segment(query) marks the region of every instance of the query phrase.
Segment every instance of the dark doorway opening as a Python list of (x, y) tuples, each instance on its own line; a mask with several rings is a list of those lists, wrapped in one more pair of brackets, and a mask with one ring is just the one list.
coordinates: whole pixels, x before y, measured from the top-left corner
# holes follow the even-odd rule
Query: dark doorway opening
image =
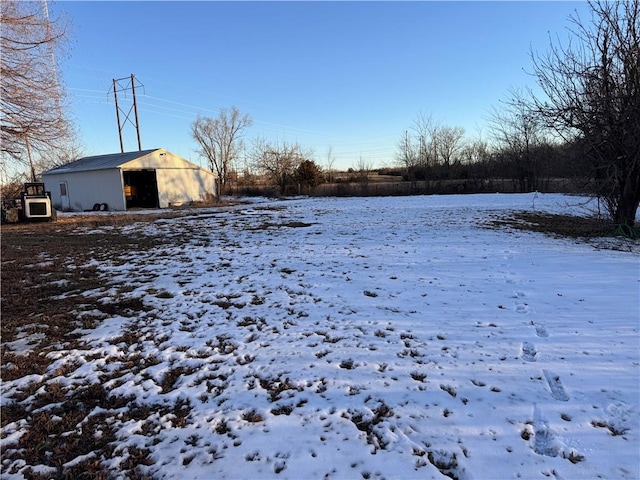
[(158, 208), (159, 204), (158, 199), (158, 194), (156, 174), (156, 170), (141, 170), (139, 171), (124, 171), (123, 176), (126, 204), (126, 208)]

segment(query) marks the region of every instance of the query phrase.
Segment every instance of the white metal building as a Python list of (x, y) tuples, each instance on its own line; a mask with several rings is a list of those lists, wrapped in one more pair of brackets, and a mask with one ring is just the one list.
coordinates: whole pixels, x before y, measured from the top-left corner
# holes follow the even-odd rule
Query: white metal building
[(217, 194), (217, 175), (163, 149), (148, 150), (86, 157), (43, 173), (43, 179), (46, 189), (51, 192), (52, 202), (58, 209), (79, 211), (95, 209), (121, 211), (133, 208), (165, 208), (170, 206), (208, 200)]

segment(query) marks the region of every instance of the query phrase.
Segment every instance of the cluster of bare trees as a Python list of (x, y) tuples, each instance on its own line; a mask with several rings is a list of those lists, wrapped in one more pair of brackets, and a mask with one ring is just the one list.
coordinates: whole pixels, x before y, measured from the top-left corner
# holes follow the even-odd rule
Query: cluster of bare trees
[[(244, 142), (244, 136), (248, 127), (252, 126), (252, 120), (248, 114), (241, 114), (236, 106), (221, 109), (217, 117), (198, 117), (192, 124), (192, 135), (199, 147), (198, 154), (207, 160), (210, 169), (218, 174), (222, 191), (224, 192), (231, 180), (237, 178), (237, 167), (241, 152), (245, 152), (246, 168), (245, 177), (250, 177), (252, 172), (257, 172), (278, 188), (280, 194), (288, 193), (288, 188), (299, 192), (302, 186), (313, 188), (324, 180), (323, 172), (314, 159), (314, 151), (303, 148), (299, 143), (273, 142), (261, 137), (254, 138), (248, 148)], [(334, 160), (330, 150), (328, 156), (330, 168)]]
[(1, 112), (1, 138), (2, 160), (5, 170), (11, 166), (28, 167), (34, 180), (36, 167), (66, 156), (66, 152), (73, 143), (73, 131), (65, 115), (67, 109), (64, 92), (57, 75), (56, 55), (60, 56), (66, 40), (66, 25), (59, 19), (50, 21), (45, 2), (21, 2), (13, 0), (4, 0), (0, 2), (1, 16), (1, 43), (2, 47), (0, 79), (2, 94), (0, 98)]
[(545, 151), (543, 147), (550, 144), (549, 133), (540, 116), (531, 110), (522, 92), (513, 90), (511, 97), (501, 108), (494, 109), (489, 120), (489, 124), (494, 142), (494, 153), (499, 157), (508, 159), (514, 170), (512, 173), (516, 178), (519, 184), (520, 191), (526, 192), (537, 190), (543, 167)]
[(411, 130), (407, 130), (399, 143), (399, 151), (398, 158), (406, 170), (408, 178), (413, 182), (423, 179), (429, 174), (429, 170), (438, 165), (449, 167), (463, 158), (464, 136), (464, 131), (463, 127), (441, 125), (429, 115), (421, 114), (414, 122)]
[(263, 173), (277, 186), (281, 194), (287, 193), (287, 186), (294, 186), (299, 183), (314, 187), (320, 182), (321, 176), (320, 169), (313, 159), (313, 152), (305, 149), (297, 143), (277, 142), (272, 142), (262, 138), (256, 138), (249, 153), (249, 159), (255, 170)]
[[(221, 191), (224, 193), (232, 178), (237, 176), (236, 166), (241, 152), (246, 150), (243, 138), (248, 127), (253, 124), (249, 114), (241, 114), (236, 106), (230, 108), (223, 108), (217, 117), (199, 117), (192, 123), (192, 135), (199, 146), (199, 154), (208, 161), (209, 167), (212, 171), (217, 173), (220, 180)], [(260, 137), (253, 139), (246, 156), (248, 170), (260, 173), (279, 189), (280, 194), (285, 194), (289, 186), (304, 185), (312, 187), (320, 183), (322, 175), (321, 170), (313, 159), (313, 152), (304, 149), (297, 143), (273, 142)]]
[(532, 54), (533, 74), (543, 94), (535, 95), (530, 91), (511, 91), (506, 101), (492, 112), (489, 123), (493, 144), (491, 148), (481, 140), (465, 144), (462, 129), (454, 127), (443, 127), (428, 116), (420, 116), (403, 136), (398, 145), (398, 159), (405, 169), (406, 177), (414, 182), (432, 174), (435, 166), (449, 167), (456, 162), (488, 162), (508, 164), (510, 174), (516, 177), (521, 192), (537, 190), (542, 172), (566, 172), (566, 168), (554, 168), (553, 161), (571, 159), (572, 175), (580, 176), (585, 188), (603, 201), (611, 217), (616, 223), (633, 226), (640, 199), (640, 0), (617, 2), (590, 0), (591, 19), (571, 18), (572, 28), (566, 45), (562, 45), (558, 37), (552, 37), (547, 54)]

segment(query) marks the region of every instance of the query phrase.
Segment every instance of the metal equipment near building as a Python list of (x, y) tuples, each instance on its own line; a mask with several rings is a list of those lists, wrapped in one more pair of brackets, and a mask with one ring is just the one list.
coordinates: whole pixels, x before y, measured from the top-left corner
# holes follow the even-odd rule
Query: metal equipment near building
[(56, 211), (52, 204), (50, 192), (46, 191), (44, 183), (38, 182), (24, 183), (23, 190), (19, 198), (9, 199), (2, 200), (2, 213), (1, 217), (2, 223), (15, 223), (27, 221), (55, 221), (57, 216)]

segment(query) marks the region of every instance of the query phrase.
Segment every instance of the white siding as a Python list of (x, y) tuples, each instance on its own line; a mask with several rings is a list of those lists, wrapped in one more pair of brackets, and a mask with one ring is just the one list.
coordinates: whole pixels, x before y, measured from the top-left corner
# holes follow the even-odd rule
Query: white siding
[(156, 176), (158, 188), (159, 202), (159, 208), (167, 208), (171, 202), (184, 203), (205, 200), (207, 195), (215, 195), (215, 182), (216, 176), (212, 173), (202, 169), (190, 169), (192, 168), (172, 169), (163, 168), (156, 170)]
[(97, 203), (107, 203), (109, 210), (126, 210), (121, 173), (119, 169), (111, 169), (82, 172), (73, 172), (61, 174), (44, 174), (43, 177), (46, 189), (51, 192), (53, 204), (59, 207), (62, 203), (60, 187), (60, 182), (66, 182), (68, 195), (71, 208), (76, 211), (90, 210)]
[(163, 149), (158, 149), (151, 153), (134, 160), (121, 164), (120, 167), (123, 170), (134, 170), (147, 169), (151, 170), (169, 168), (167, 169), (186, 168), (200, 169), (198, 165), (192, 163), (181, 157)]

